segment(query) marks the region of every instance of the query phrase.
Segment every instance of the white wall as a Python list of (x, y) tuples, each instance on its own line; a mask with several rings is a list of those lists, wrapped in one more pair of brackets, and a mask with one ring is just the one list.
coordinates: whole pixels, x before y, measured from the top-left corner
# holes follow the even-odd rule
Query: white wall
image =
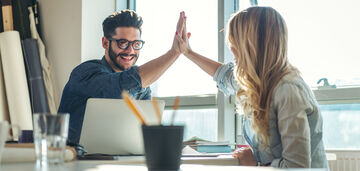
[(47, 56), (51, 65), (53, 67), (58, 105), (61, 97), (62, 91), (67, 81), (72, 70), (83, 61), (90, 59), (101, 58), (104, 53), (104, 50), (101, 45), (102, 29), (102, 22), (105, 18), (107, 16), (113, 12), (115, 8), (115, 0), (39, 0), (40, 17), (41, 27), (43, 38), (47, 51)]
[(82, 30), (81, 57), (82, 61), (86, 61), (92, 59), (101, 59), (105, 51), (102, 46), (101, 41), (103, 34), (102, 27), (102, 23), (105, 18), (115, 11), (115, 0), (83, 0), (82, 5)]
[(70, 73), (74, 67), (80, 63), (81, 59), (81, 0), (39, 0), (40, 17), (41, 27), (43, 38), (46, 47), (47, 55), (49, 61), (53, 68), (55, 84), (57, 92), (56, 93), (59, 102), (63, 88), (67, 81)]

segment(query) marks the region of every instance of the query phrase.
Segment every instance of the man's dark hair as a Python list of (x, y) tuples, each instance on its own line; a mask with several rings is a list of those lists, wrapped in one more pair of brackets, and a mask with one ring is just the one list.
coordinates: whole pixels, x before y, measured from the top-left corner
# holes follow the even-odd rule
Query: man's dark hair
[(126, 10), (121, 10), (120, 12), (116, 12), (107, 17), (103, 22), (103, 29), (104, 35), (106, 38), (110, 38), (113, 34), (114, 36), (114, 32), (117, 27), (133, 27), (139, 29), (141, 35), (141, 28), (143, 21), (141, 16), (138, 16), (136, 12), (132, 10), (124, 9)]

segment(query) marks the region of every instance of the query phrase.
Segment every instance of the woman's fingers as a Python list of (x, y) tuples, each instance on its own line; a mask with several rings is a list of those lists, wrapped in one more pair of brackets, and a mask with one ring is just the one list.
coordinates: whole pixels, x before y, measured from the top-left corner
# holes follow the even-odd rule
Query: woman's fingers
[(233, 153), (232, 156), (235, 158), (239, 158), (241, 155), (242, 151), (240, 149), (236, 149)]
[(188, 39), (191, 35), (191, 33), (188, 33), (186, 30), (186, 18), (185, 13), (183, 10), (181, 13), (180, 11), (180, 16), (178, 21), (176, 29), (176, 33), (175, 38), (173, 44), (174, 49), (176, 49), (182, 53), (186, 53), (190, 48), (188, 41)]
[(177, 25), (177, 32), (181, 35), (183, 34), (184, 30), (185, 15), (185, 13), (183, 10), (181, 13), (180, 11), (180, 15)]
[(251, 149), (243, 147), (240, 148), (236, 149), (233, 153), (233, 157), (238, 158), (242, 158), (247, 152), (248, 154), (249, 149), (251, 153)]
[(256, 165), (256, 161), (254, 159), (254, 155), (253, 157), (252, 150), (249, 148), (245, 147), (241, 147), (241, 148), (235, 150), (233, 154), (233, 157), (237, 159), (238, 159), (239, 165), (255, 166)]
[(185, 41), (186, 39), (186, 35), (187, 37), (186, 33), (187, 34), (186, 19), (186, 17), (184, 14), (183, 28), (183, 32), (182, 36)]
[(238, 164), (241, 165), (241, 161), (243, 157), (243, 151), (239, 149), (237, 149), (233, 152), (232, 156), (238, 160)]

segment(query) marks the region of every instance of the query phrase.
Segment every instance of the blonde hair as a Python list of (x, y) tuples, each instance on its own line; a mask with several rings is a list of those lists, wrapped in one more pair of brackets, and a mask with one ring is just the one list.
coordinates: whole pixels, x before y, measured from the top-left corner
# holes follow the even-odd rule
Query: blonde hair
[(237, 98), (241, 101), (246, 115), (252, 117), (252, 128), (259, 140), (263, 141), (264, 147), (268, 144), (268, 133), (270, 105), (272, 93), (275, 87), (283, 76), (290, 73), (292, 66), (289, 64), (287, 56), (287, 30), (286, 23), (278, 12), (274, 9), (270, 7), (252, 7), (234, 14), (231, 18), (228, 23), (227, 39), (229, 44), (235, 55), (235, 67), (234, 74), (241, 87), (237, 94)]

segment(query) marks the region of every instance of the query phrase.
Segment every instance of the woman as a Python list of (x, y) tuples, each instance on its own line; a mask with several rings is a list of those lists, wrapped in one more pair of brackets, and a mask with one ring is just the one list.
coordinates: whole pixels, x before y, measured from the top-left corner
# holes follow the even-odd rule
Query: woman
[(271, 7), (251, 7), (233, 15), (227, 25), (227, 40), (230, 48), (234, 55), (235, 63), (223, 64), (212, 60), (196, 53), (190, 48), (188, 40), (189, 32), (185, 37), (185, 27), (182, 35), (178, 36), (179, 44), (185, 56), (187, 57), (215, 79), (219, 88), (226, 94), (236, 94), (240, 103), (239, 107), (244, 109), (246, 118), (244, 127), (245, 137), (251, 147), (238, 149), (233, 154), (241, 165), (262, 165), (285, 168), (290, 167), (319, 168), (328, 168), (322, 137), (322, 119), (318, 105), (310, 89), (302, 79), (298, 70), (289, 63), (287, 55), (287, 28), (285, 22), (279, 13)]

